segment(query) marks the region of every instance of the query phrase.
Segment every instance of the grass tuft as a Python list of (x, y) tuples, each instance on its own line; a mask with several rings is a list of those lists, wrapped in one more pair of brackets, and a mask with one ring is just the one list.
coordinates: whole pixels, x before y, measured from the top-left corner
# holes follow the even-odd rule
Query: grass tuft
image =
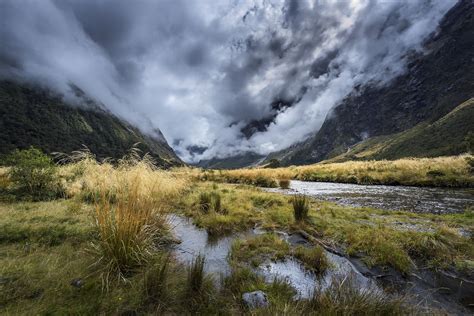
[(290, 180), (288, 179), (281, 179), (280, 178), (279, 183), (280, 188), (284, 189), (288, 189), (290, 186)]
[(329, 268), (329, 263), (327, 258), (322, 247), (317, 245), (310, 248), (300, 246), (296, 247), (293, 252), (293, 255), (303, 263), (306, 268), (311, 270), (319, 274), (323, 273)]
[(334, 279), (328, 289), (322, 290), (317, 288), (312, 297), (308, 303), (307, 308), (316, 314), (321, 313), (328, 315), (405, 315), (413, 312), (406, 305), (406, 298), (396, 296), (392, 296), (373, 286), (362, 288), (356, 286), (350, 276), (343, 279)]
[(309, 199), (304, 195), (296, 195), (291, 198), (291, 202), (293, 207), (293, 212), (295, 220), (296, 221), (304, 221), (308, 218), (309, 206)]
[(202, 192), (199, 196), (199, 207), (202, 212), (206, 214), (207, 213), (208, 213), (211, 207), (212, 199), (212, 197), (210, 193), (206, 192)]

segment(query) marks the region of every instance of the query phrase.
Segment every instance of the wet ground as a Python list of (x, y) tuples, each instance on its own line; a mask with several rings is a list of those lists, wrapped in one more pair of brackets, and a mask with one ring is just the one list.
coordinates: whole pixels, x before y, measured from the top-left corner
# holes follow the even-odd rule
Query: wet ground
[[(276, 278), (287, 281), (297, 291), (296, 298), (309, 298), (316, 287), (323, 290), (329, 286), (334, 278), (341, 278), (350, 277), (356, 286), (361, 287), (366, 287), (370, 285), (374, 285), (373, 281), (363, 276), (353, 265), (349, 260), (341, 256), (326, 252), (326, 255), (330, 263), (330, 267), (326, 273), (320, 277), (306, 270), (296, 259), (289, 257), (283, 261), (273, 262), (266, 262), (257, 268), (256, 272), (262, 275), (268, 282), (272, 282)], [(197, 227), (189, 219), (175, 215), (170, 218), (170, 222), (174, 235), (182, 242), (175, 247), (175, 254), (178, 260), (185, 263), (190, 263), (198, 254), (205, 255), (205, 271), (214, 274), (214, 276), (229, 275), (230, 271), (230, 267), (227, 260), (231, 247), (233, 241), (238, 238), (247, 238), (254, 235), (263, 233), (263, 231), (257, 228), (247, 232), (217, 239), (217, 240), (210, 239), (206, 231)], [(280, 235), (291, 245), (301, 245), (302, 238), (296, 239), (292, 238), (284, 233)]]
[[(379, 291), (386, 287), (391, 288), (400, 288), (402, 293), (406, 293), (414, 297), (414, 302), (421, 308), (440, 308), (454, 314), (463, 314), (472, 312), (456, 302), (464, 301), (468, 306), (472, 300), (471, 294), (474, 290), (474, 284), (468, 284), (462, 279), (445, 277), (440, 281), (440, 274), (434, 274), (428, 271), (421, 271), (422, 277), (412, 273), (411, 277), (405, 278), (394, 271), (378, 271), (377, 268), (369, 269), (357, 258), (348, 258), (331, 252), (324, 251), (330, 263), (330, 268), (320, 277), (305, 269), (299, 261), (290, 256), (281, 261), (274, 262), (268, 261), (256, 268), (255, 272), (263, 276), (267, 282), (272, 282), (276, 278), (288, 282), (296, 291), (295, 299), (311, 297), (315, 289), (324, 291), (330, 285), (333, 280), (350, 280), (354, 286), (364, 289)], [(242, 233), (217, 239), (210, 239), (206, 231), (195, 226), (189, 218), (173, 215), (169, 219), (174, 234), (181, 242), (174, 247), (174, 254), (179, 261), (188, 264), (199, 254), (205, 255), (205, 271), (214, 275), (215, 281), (219, 281), (219, 277), (229, 275), (232, 270), (227, 260), (233, 241), (238, 238), (247, 238), (265, 232), (258, 228)], [(312, 247), (309, 241), (299, 233), (291, 234), (275, 231), (278, 235), (292, 246), (300, 245)], [(444, 294), (441, 289), (445, 290)]]
[(474, 206), (474, 189), (437, 188), (398, 186), (374, 185), (364, 185), (337, 183), (321, 182), (308, 182), (292, 180), (288, 190), (280, 189), (265, 189), (272, 192), (277, 192), (287, 194), (305, 194), (323, 200), (332, 201), (342, 205), (353, 206), (364, 206), (390, 210), (399, 210), (433, 214), (464, 212), (466, 208)]

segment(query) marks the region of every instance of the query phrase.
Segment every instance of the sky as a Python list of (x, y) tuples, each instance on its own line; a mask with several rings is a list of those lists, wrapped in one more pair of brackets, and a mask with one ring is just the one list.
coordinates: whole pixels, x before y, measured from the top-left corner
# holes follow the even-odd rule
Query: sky
[(158, 128), (179, 156), (187, 162), (226, 157), (249, 151), (264, 155), (287, 147), (316, 133), (332, 109), (357, 87), (367, 85), (383, 85), (404, 72), (408, 57), (414, 51), (423, 53), (422, 43), (436, 30), (442, 17), (455, 4), (455, 0), (396, 0), (390, 1), (356, 0), (155, 0), (0, 0), (0, 77), (35, 83), (62, 94), (73, 105), (77, 100), (70, 86), (76, 86), (113, 113), (150, 134)]

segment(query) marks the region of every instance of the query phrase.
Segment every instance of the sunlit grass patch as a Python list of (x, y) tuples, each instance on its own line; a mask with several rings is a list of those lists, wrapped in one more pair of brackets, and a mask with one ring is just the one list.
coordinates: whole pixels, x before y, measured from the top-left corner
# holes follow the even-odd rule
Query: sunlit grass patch
[(74, 214), (70, 212), (69, 208), (71, 201), (57, 200), (56, 201), (40, 202), (29, 202), (0, 204), (0, 244), (5, 243), (21, 243), (26, 244), (38, 243), (46, 245), (57, 245), (65, 241), (69, 241), (74, 243), (78, 243), (89, 240), (94, 237), (94, 231), (91, 225), (91, 220), (89, 216), (90, 209), (85, 208), (78, 210)]

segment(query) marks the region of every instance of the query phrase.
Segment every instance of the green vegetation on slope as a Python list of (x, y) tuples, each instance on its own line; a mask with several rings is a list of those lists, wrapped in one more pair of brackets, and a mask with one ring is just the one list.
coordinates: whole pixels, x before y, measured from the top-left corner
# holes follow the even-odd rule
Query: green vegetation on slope
[(383, 159), (397, 159), (405, 157), (432, 157), (454, 155), (474, 150), (468, 137), (474, 132), (474, 98), (472, 98), (457, 107), (452, 111), (443, 117), (433, 123), (424, 122), (412, 128), (397, 134), (372, 138), (365, 141), (357, 145), (348, 152), (329, 161)]
[(58, 152), (70, 153), (81, 148), (85, 145), (99, 158), (121, 158), (135, 143), (140, 143), (139, 147), (144, 152), (149, 152), (161, 165), (170, 166), (182, 163), (158, 133), (155, 138), (142, 134), (138, 129), (133, 127), (109, 113), (101, 109), (90, 100), (84, 100), (85, 106), (70, 106), (59, 96), (40, 88), (0, 80), (0, 154), (6, 154), (16, 149), (22, 149), (34, 146), (41, 149), (47, 153)]

